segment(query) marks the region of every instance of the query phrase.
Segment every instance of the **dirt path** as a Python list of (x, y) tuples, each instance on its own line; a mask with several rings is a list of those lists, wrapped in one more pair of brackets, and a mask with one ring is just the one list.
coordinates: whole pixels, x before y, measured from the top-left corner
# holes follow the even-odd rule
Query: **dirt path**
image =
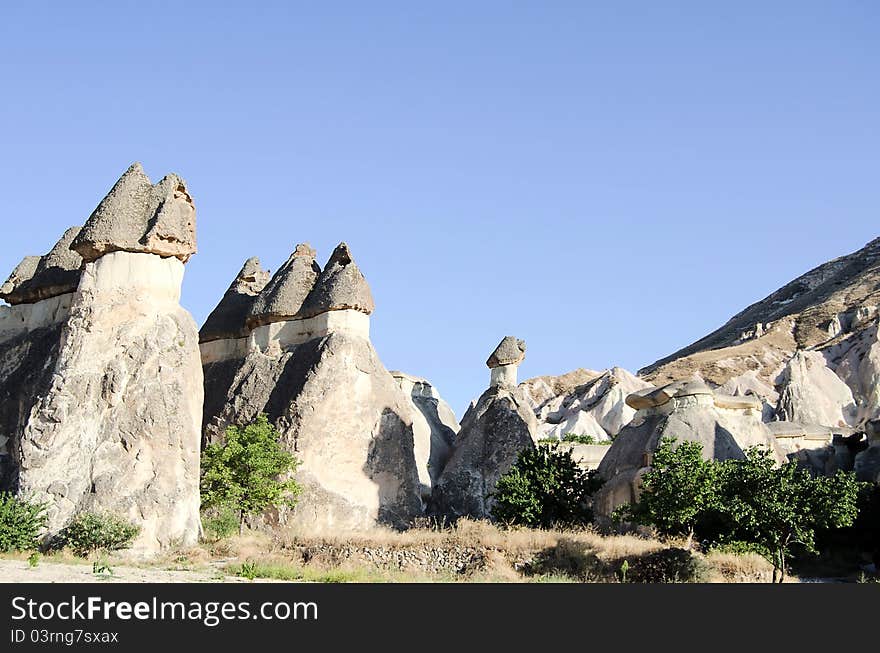
[(141, 568), (111, 564), (112, 574), (105, 573), (95, 574), (91, 564), (71, 564), (41, 560), (37, 567), (31, 568), (27, 561), (15, 560), (0, 560), (0, 578), (2, 582), (21, 583), (216, 583), (227, 582), (231, 583), (252, 582), (246, 579), (228, 576), (220, 569), (194, 571)]

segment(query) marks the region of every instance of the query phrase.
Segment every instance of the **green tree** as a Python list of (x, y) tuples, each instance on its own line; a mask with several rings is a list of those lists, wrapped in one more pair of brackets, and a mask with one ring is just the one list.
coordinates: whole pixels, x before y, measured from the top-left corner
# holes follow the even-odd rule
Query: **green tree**
[(852, 472), (838, 472), (835, 476), (814, 478), (794, 461), (778, 466), (767, 449), (753, 447), (746, 450), (744, 459), (726, 461), (720, 464), (719, 506), (728, 523), (720, 538), (722, 542), (743, 541), (753, 543), (774, 566), (773, 581), (783, 583), (786, 573), (786, 561), (791, 555), (792, 547), (798, 545), (810, 553), (816, 553), (816, 534), (818, 530), (851, 527), (858, 515), (858, 499), (861, 486)]
[(594, 475), (583, 470), (573, 458), (570, 448), (548, 443), (541, 443), (536, 447), (523, 450), (508, 472), (499, 479), (494, 492), (489, 496), (495, 499), (491, 512), (494, 519), (505, 524), (523, 525), (536, 528), (550, 528), (560, 525), (575, 525), (589, 523), (594, 518), (589, 499), (598, 486)]
[(652, 457), (651, 468), (642, 478), (642, 490), (639, 501), (622, 515), (638, 523), (654, 526), (663, 535), (688, 535), (687, 547), (690, 548), (698, 523), (705, 520), (716, 511), (718, 498), (717, 491), (717, 466), (714, 461), (702, 459), (702, 444), (694, 442), (682, 442), (676, 446), (673, 438), (663, 438)]
[(226, 430), (224, 443), (207, 446), (202, 455), (201, 497), (203, 508), (220, 510), (232, 508), (238, 511), (239, 521), (239, 533), (243, 532), (245, 516), (258, 514), (271, 507), (294, 506), (302, 488), (292, 477), (300, 463), (294, 456), (282, 449), (277, 431), (265, 415), (260, 415), (255, 422), (243, 427), (230, 426)]
[(684, 442), (676, 446), (673, 440), (663, 439), (653, 456), (651, 469), (643, 476), (642, 492), (637, 503), (615, 511), (615, 517), (655, 526), (664, 535), (688, 533), (689, 539), (695, 535), (715, 545), (733, 546), (759, 552), (774, 565), (773, 582), (783, 582), (793, 547), (798, 546), (810, 553), (817, 553), (816, 537), (817, 531), (850, 527), (859, 513), (858, 501), (862, 485), (851, 472), (838, 472), (835, 476), (814, 478), (794, 461), (779, 466), (768, 450), (757, 447), (746, 449), (744, 458), (723, 461), (703, 460), (701, 444)]
[(48, 523), (47, 504), (31, 502), (9, 493), (0, 492), (0, 552), (23, 551), (39, 549), (40, 536)]

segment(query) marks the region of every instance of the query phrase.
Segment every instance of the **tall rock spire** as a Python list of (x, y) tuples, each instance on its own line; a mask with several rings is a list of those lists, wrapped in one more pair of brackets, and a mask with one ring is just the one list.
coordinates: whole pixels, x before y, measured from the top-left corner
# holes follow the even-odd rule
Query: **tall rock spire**
[(128, 170), (103, 200), (65, 252), (54, 252), (45, 259), (64, 263), (68, 255), (85, 257), (76, 293), (72, 294), (62, 333), (50, 331), (56, 351), (49, 378), (35, 378), (41, 385), (11, 448), (14, 458), (19, 492), (47, 504), (48, 536), (54, 535), (76, 515), (86, 511), (112, 513), (136, 523), (141, 528), (132, 548), (144, 553), (175, 545), (195, 544), (199, 530), (199, 448), (204, 389), (196, 323), (179, 303), (185, 261), (195, 250), (195, 209), (182, 181), (174, 174), (152, 186), (138, 164)]

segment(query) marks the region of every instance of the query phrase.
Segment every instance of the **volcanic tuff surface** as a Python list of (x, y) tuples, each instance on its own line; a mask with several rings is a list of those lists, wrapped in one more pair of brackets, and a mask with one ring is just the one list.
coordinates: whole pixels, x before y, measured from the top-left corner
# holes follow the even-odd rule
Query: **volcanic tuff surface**
[(244, 337), (250, 332), (245, 324), (259, 295), (270, 279), (269, 273), (263, 270), (257, 257), (252, 257), (245, 262), (241, 270), (226, 292), (218, 305), (209, 316), (199, 332), (200, 342), (208, 342), (216, 340), (240, 338)]
[[(22, 494), (47, 504), (50, 537), (82, 511), (113, 512), (141, 527), (134, 548), (144, 553), (177, 544), (194, 544), (199, 534), (199, 450), (203, 387), (196, 324), (179, 303), (185, 260), (195, 252), (194, 207), (181, 179), (171, 174), (154, 187), (137, 164), (128, 170), (102, 201), (82, 230), (69, 230), (53, 251), (39, 262), (29, 279), (13, 280), (13, 292), (23, 288), (35, 302), (0, 309), (0, 364), (4, 373), (0, 393), (4, 400), (0, 424), (8, 441), (5, 485), (16, 485)], [(80, 255), (87, 261), (80, 271)]]
[[(206, 395), (204, 420), (205, 442), (221, 441), (227, 425), (248, 423), (264, 412), (279, 430), (283, 445), (303, 462), (296, 475), (305, 488), (295, 510), (265, 515), (265, 526), (301, 533), (318, 533), (369, 528), (379, 523), (402, 527), (423, 512), (420, 469), (426, 469), (432, 456), (439, 463), (446, 456), (432, 437), (441, 424), (431, 425), (383, 365), (369, 338), (369, 314), (374, 308), (369, 286), (354, 262), (347, 244), (339, 244), (322, 272), (314, 261), (314, 250), (302, 244), (253, 301), (243, 338), (202, 342)], [(421, 448), (416, 446), (415, 421), (426, 428), (419, 431)], [(426, 459), (416, 461), (416, 451)], [(430, 487), (429, 474), (422, 480)]]

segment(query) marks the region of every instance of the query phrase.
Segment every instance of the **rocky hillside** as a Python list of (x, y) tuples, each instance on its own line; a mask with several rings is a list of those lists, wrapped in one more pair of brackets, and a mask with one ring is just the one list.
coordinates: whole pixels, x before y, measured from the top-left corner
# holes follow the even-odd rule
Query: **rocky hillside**
[[(674, 431), (676, 437), (702, 442), (709, 455), (718, 448), (720, 432), (731, 446), (721, 457), (742, 455), (740, 449), (762, 440), (779, 454), (797, 457), (821, 474), (838, 468), (854, 469), (862, 480), (874, 480), (880, 470), (876, 420), (880, 415), (880, 340), (878, 336), (878, 306), (880, 302), (880, 238), (855, 253), (824, 263), (736, 315), (718, 330), (633, 375), (618, 368), (602, 372), (580, 369), (558, 377), (536, 377), (519, 386), (537, 417), (539, 438), (564, 439), (567, 435), (588, 436), (597, 442), (614, 439), (600, 468), (604, 476), (621, 482), (609, 505), (631, 500), (632, 488), (643, 468), (642, 459), (651, 453), (659, 438)], [(663, 401), (649, 406), (640, 398), (662, 394)], [(681, 387), (700, 388), (699, 392), (682, 392)], [(678, 419), (683, 426), (672, 428)]]
[(750, 370), (763, 372), (766, 377), (796, 350), (817, 347), (843, 335), (869, 327), (875, 320), (880, 299), (880, 237), (858, 251), (823, 264), (792, 281), (769, 296), (738, 313), (719, 329), (694, 343), (640, 370), (639, 374), (647, 380), (664, 382), (676, 380), (697, 373), (719, 386), (734, 377)]

